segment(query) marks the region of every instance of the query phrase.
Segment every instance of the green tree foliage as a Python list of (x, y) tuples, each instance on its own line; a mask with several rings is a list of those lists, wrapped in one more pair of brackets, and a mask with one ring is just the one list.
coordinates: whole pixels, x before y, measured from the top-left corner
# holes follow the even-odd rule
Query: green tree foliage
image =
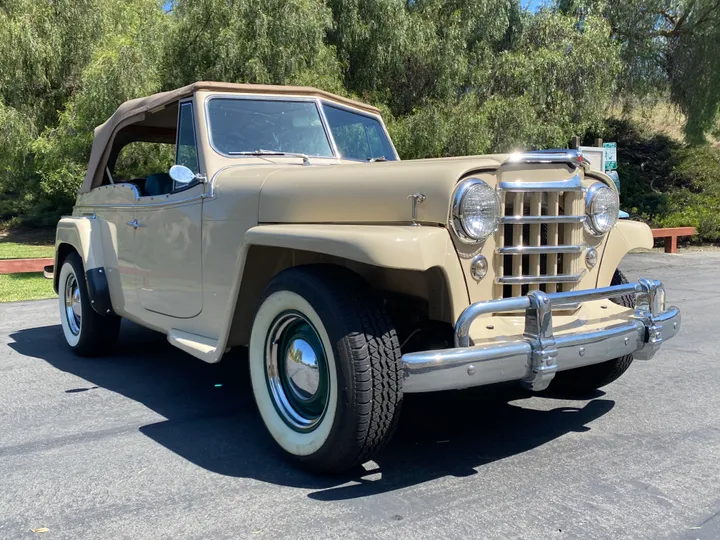
[(508, 50), (500, 50), (486, 57), (469, 71), (470, 84), (458, 86), (448, 99), (437, 99), (392, 124), (392, 131), (399, 148), (409, 157), (482, 153), (492, 151), (507, 151), (523, 147), (566, 147), (570, 136), (600, 124), (614, 89), (614, 82), (620, 67), (616, 49), (609, 38), (609, 28), (603, 19), (589, 16), (581, 30), (574, 17), (544, 11), (523, 21), (523, 30), (514, 38), (515, 46)]
[[(380, 105), (402, 158), (473, 154), (527, 148), (565, 147), (572, 135), (602, 131), (603, 119), (615, 96), (671, 95), (687, 116), (688, 141), (697, 143), (716, 125), (720, 86), (718, 0), (559, 0), (555, 6), (534, 13), (523, 10), (521, 0), (175, 0), (168, 5), (164, 0), (5, 0), (0, 3), (0, 195), (0, 221), (18, 215), (37, 224), (50, 223), (69, 209), (84, 175), (94, 130), (125, 100), (201, 80), (311, 85)], [(142, 167), (164, 170), (171, 150), (139, 145), (127, 148), (119, 162), (128, 175)], [(696, 187), (668, 187), (698, 193)]]
[(604, 17), (611, 26), (613, 39), (619, 45), (622, 62), (622, 70), (617, 92), (624, 98), (642, 99), (651, 96), (665, 96), (668, 91), (673, 102), (687, 117), (685, 131), (689, 142), (698, 143), (705, 142), (705, 134), (712, 130), (720, 114), (720, 0), (626, 0), (622, 1), (604, 0), (557, 0), (560, 12), (577, 15), (582, 20), (590, 13)]
[(340, 90), (339, 68), (334, 49), (325, 42), (325, 37), (333, 23), (331, 10), (320, 0), (176, 0), (170, 16), (173, 22), (166, 46), (163, 70), (165, 88), (174, 88), (199, 80), (276, 84), (310, 84), (330, 90)]

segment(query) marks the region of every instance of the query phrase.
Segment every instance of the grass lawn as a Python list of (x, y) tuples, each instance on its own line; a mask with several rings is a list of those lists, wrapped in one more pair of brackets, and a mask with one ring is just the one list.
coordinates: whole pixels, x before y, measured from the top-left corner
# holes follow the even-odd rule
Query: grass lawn
[(51, 298), (56, 296), (52, 288), (52, 280), (44, 278), (42, 273), (24, 273), (22, 274), (16, 274), (0, 275), (0, 302), (5, 302)]
[(16, 228), (9, 230), (0, 228), (0, 259), (45, 258), (49, 258), (54, 257), (54, 249), (55, 229), (38, 229)]
[(11, 242), (0, 241), (0, 259), (13, 259), (36, 258), (50, 258), (54, 257), (54, 245), (40, 245), (26, 244)]

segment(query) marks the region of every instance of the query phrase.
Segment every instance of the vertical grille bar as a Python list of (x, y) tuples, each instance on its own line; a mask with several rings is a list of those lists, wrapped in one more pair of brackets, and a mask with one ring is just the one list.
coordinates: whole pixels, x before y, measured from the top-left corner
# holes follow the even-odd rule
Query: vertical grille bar
[[(524, 192), (519, 192), (514, 194), (513, 212), (515, 216), (524, 216)], [(519, 246), (523, 245), (523, 224), (515, 224), (513, 227), (513, 245)], [(513, 275), (517, 276), (522, 275), (522, 255), (513, 255), (512, 270), (513, 268)], [(512, 285), (512, 296), (520, 296), (522, 293), (522, 285)]]
[[(530, 199), (530, 216), (540, 216), (542, 209), (542, 193), (532, 193)], [(541, 228), (540, 224), (531, 224), (529, 228), (529, 246), (541, 246)], [(528, 275), (537, 276), (541, 276), (540, 267), (540, 254), (533, 254), (529, 256)], [(540, 282), (530, 284), (528, 289), (532, 290), (540, 287)]]
[[(556, 192), (549, 192), (547, 206), (549, 216), (559, 216), (559, 204), (560, 194)], [(557, 246), (559, 238), (559, 225), (551, 223), (547, 225), (547, 246)], [(558, 254), (547, 254), (546, 274), (552, 276), (557, 275)], [(552, 293), (557, 292), (557, 285), (549, 282), (546, 286), (546, 293)]]
[[(567, 214), (580, 215), (584, 214), (584, 201), (581, 193), (575, 192), (569, 192), (565, 194), (564, 207)], [(583, 223), (567, 224), (564, 226), (566, 231), (566, 243), (574, 245), (580, 245), (583, 241)], [(581, 271), (583, 253), (576, 254), (565, 254), (567, 268), (569, 273), (575, 274)], [(577, 290), (579, 284), (575, 283), (565, 283), (563, 290), (567, 291)]]

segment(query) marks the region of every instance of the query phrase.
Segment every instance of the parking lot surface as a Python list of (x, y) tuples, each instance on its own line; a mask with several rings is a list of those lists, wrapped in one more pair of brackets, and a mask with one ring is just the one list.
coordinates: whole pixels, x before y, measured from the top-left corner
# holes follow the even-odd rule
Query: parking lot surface
[[(43, 537), (48, 539), (267, 538), (319, 539), (402, 538), (720, 539), (720, 381), (718, 321), (720, 253), (693, 253), (676, 256), (652, 253), (627, 256), (622, 266), (629, 278), (652, 277), (665, 282), (668, 300), (683, 310), (683, 331), (649, 362), (636, 362), (620, 380), (583, 400), (533, 396), (512, 385), (407, 398), (398, 434), (384, 454), (361, 469), (339, 478), (313, 477), (286, 464), (262, 426), (252, 397), (243, 351), (231, 352), (221, 364), (207, 365), (169, 346), (163, 336), (126, 323), (115, 355), (100, 359), (80, 359), (67, 351), (59, 325), (56, 300), (0, 305), (0, 540)], [(47, 533), (30, 532), (44, 526)]]

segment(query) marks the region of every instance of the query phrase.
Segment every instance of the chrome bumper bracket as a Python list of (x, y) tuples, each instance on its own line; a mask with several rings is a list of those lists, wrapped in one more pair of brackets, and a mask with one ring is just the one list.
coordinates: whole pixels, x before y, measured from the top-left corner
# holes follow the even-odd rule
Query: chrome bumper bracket
[(538, 391), (546, 389), (554, 377), (557, 370), (556, 360), (558, 352), (553, 334), (551, 303), (548, 295), (541, 291), (535, 290), (529, 293), (530, 306), (526, 311), (524, 336), (530, 343), (532, 351), (531, 356), (531, 363), (528, 367), (528, 374), (522, 381), (523, 385), (533, 390)]

